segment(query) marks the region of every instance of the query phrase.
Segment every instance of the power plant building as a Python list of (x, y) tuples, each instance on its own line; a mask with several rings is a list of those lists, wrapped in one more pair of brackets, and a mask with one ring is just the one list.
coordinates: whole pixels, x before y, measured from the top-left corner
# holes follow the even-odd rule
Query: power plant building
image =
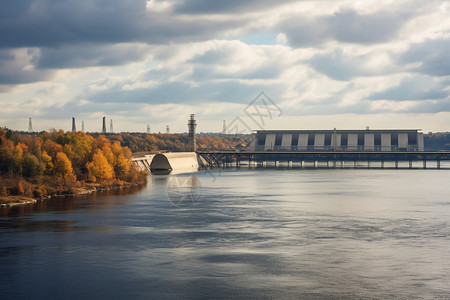
[(253, 132), (249, 150), (255, 152), (278, 151), (289, 151), (293, 152), (300, 151), (387, 151), (424, 151), (424, 144), (423, 133), (419, 130), (371, 130), (367, 129), (365, 130), (260, 130)]

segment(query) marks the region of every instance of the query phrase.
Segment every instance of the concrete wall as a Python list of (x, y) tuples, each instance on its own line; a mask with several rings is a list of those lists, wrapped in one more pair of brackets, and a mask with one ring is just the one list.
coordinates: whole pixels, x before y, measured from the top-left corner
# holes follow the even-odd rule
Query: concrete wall
[(194, 152), (176, 152), (172, 153), (163, 153), (152, 155), (148, 155), (141, 157), (133, 158), (133, 160), (136, 164), (141, 170), (156, 171), (163, 170), (184, 171), (189, 171), (198, 170), (199, 166), (197, 158), (197, 154)]
[(264, 151), (273, 150), (273, 149), (275, 145), (276, 134), (267, 134), (266, 137), (264, 149)]
[(355, 151), (357, 150), (358, 140), (358, 134), (348, 134), (348, 144), (347, 149), (350, 151)]
[(408, 137), (407, 133), (399, 133), (398, 136), (398, 148), (400, 149), (402, 148), (407, 149), (408, 147)]
[(281, 147), (282, 150), (289, 150), (291, 149), (292, 135), (293, 134), (283, 134), (282, 138)]
[(251, 137), (249, 145), (249, 150), (252, 151), (256, 151), (257, 141), (257, 137), (256, 133), (253, 133), (252, 132)]
[[(278, 131), (264, 132), (265, 136), (264, 145), (257, 146), (258, 142), (257, 136), (252, 136), (252, 140), (250, 144), (250, 150), (253, 151), (257, 150), (262, 151), (293, 151), (292, 147), (296, 147), (296, 151), (329, 151), (334, 149), (337, 151), (342, 151), (342, 137), (344, 133), (347, 135), (347, 145), (345, 151), (396, 151), (400, 150), (409, 151), (424, 151), (423, 138), (423, 133), (413, 130), (391, 130), (393, 131), (382, 130), (378, 131), (374, 130), (346, 131), (339, 133), (331, 131), (316, 131), (295, 133), (295, 132)], [(412, 134), (417, 134), (417, 143), (410, 145), (408, 138)], [(298, 136), (298, 141), (297, 145), (292, 145), (293, 138)], [(331, 141), (327, 139), (327, 146), (325, 146), (325, 137), (331, 134)], [(358, 145), (358, 137), (361, 138), (361, 133), (363, 136), (362, 144)], [(377, 140), (377, 145), (375, 145), (375, 138), (376, 134), (382, 140)], [(313, 142), (308, 146), (308, 141), (313, 137), (315, 138), (309, 142)], [(392, 138), (394, 138), (394, 144), (392, 144)], [(274, 145), (277, 141), (277, 146)]]
[(314, 146), (314, 150), (322, 150), (324, 149), (325, 135), (320, 133), (319, 134), (315, 134)]
[[(333, 133), (331, 140), (331, 147), (336, 147), (335, 151), (336, 150), (340, 150), (341, 148), (341, 134), (336, 134), (338, 133), (334, 134)], [(336, 137), (336, 141), (335, 143), (335, 139)]]
[(298, 150), (301, 151), (305, 151), (307, 150), (308, 140), (308, 134), (299, 134), (298, 145)]
[(381, 136), (381, 151), (391, 151), (391, 134), (389, 133), (382, 133)]
[(367, 151), (374, 151), (374, 134), (368, 133), (367, 132), (364, 136), (364, 150)]
[(420, 133), (419, 131), (417, 139), (418, 143), (418, 151), (424, 151), (424, 140), (423, 133)]

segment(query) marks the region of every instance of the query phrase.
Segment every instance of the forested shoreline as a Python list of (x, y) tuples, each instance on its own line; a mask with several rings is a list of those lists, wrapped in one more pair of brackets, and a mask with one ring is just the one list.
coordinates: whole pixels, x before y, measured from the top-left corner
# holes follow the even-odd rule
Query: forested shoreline
[(2, 204), (24, 202), (34, 199), (41, 199), (52, 196), (78, 194), (99, 189), (104, 189), (145, 183), (148, 174), (137, 169), (132, 161), (132, 153), (130, 149), (121, 145), (119, 141), (112, 141), (103, 135), (94, 136), (81, 132), (67, 132), (54, 130), (37, 134), (23, 134), (10, 130), (0, 128), (0, 199)]
[[(159, 151), (189, 151), (187, 134), (110, 133), (106, 134), (75, 132), (65, 132), (61, 130), (53, 130), (36, 133), (19, 132), (0, 128), (0, 204), (7, 204), (31, 201), (48, 197), (84, 193), (101, 189), (107, 189), (145, 183), (148, 173), (137, 170), (132, 161), (132, 152)], [(247, 142), (245, 136), (231, 136), (208, 135), (197, 137), (197, 148), (210, 149), (241, 148), (245, 146)]]

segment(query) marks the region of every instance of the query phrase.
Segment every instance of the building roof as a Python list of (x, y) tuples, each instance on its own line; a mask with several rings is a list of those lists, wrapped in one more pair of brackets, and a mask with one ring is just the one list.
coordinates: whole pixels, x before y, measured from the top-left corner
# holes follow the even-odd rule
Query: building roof
[[(422, 130), (420, 129), (367, 129), (365, 130), (336, 130), (336, 133), (416, 133)], [(254, 132), (258, 133), (275, 134), (279, 133), (286, 134), (291, 134), (314, 133), (334, 133), (335, 130), (331, 129), (333, 130), (254, 130)]]

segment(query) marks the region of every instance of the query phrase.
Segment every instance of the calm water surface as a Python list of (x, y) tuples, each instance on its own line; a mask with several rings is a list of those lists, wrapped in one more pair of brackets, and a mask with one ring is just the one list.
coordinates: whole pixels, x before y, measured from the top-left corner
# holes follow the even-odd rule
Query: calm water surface
[(147, 187), (125, 193), (100, 194), (70, 199), (58, 199), (39, 204), (0, 210), (0, 282), (2, 299), (136, 299), (186, 298), (190, 299), (233, 298), (273, 299), (282, 298), (450, 298), (450, 170), (331, 170), (241, 169), (194, 173), (190, 175), (151, 176)]

